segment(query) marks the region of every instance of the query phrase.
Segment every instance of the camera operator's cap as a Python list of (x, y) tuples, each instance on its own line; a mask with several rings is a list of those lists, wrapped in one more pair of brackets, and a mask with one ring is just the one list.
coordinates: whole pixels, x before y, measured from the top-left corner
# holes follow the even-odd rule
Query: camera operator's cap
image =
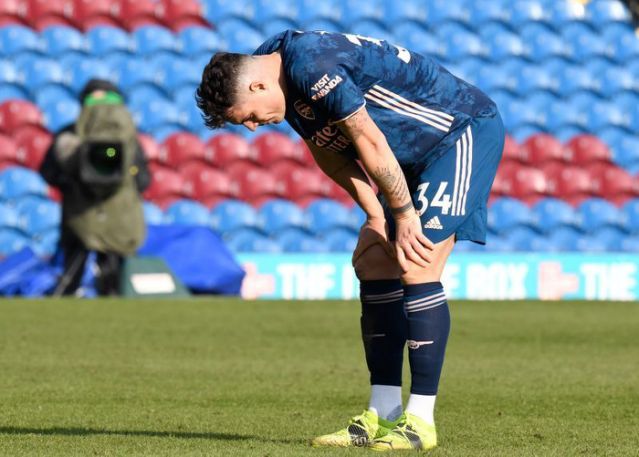
[(91, 79), (85, 86), (81, 92), (79, 96), (79, 100), (81, 104), (84, 104), (85, 99), (93, 92), (99, 90), (109, 92), (113, 92), (124, 98), (123, 94), (117, 86), (113, 83), (107, 80), (99, 79)]

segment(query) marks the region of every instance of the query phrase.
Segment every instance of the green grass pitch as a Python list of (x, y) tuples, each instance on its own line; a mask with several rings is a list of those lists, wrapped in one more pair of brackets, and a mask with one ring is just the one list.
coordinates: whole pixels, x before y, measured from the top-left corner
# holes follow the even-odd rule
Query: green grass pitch
[[(201, 298), (190, 300), (43, 300), (0, 300), (0, 456), (334, 456), (377, 455), (365, 449), (317, 450), (306, 445), (310, 437), (342, 427), (349, 416), (362, 411), (368, 399), (368, 382), (359, 335), (359, 304), (355, 302), (245, 302), (233, 299)], [(431, 456), (639, 456), (639, 303), (531, 302), (452, 302), (453, 327), (436, 412), (440, 445)]]

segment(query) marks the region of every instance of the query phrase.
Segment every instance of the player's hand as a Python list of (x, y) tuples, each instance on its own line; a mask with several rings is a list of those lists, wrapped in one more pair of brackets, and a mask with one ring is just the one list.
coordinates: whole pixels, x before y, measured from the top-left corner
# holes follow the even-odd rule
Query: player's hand
[(408, 272), (409, 261), (426, 268), (431, 261), (432, 250), (434, 249), (434, 245), (423, 233), (420, 219), (416, 212), (411, 211), (396, 219), (396, 240), (394, 245), (398, 262), (403, 272)]
[(388, 226), (384, 217), (376, 217), (368, 218), (360, 229), (358, 243), (353, 253), (353, 261), (355, 261), (362, 253), (375, 244), (380, 244), (391, 258), (395, 257), (393, 250), (388, 241)]

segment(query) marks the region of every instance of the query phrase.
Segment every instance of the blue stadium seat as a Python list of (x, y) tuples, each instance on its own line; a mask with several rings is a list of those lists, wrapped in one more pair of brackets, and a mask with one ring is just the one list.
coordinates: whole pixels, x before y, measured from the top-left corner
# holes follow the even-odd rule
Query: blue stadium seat
[(205, 0), (203, 3), (203, 14), (210, 24), (216, 24), (223, 20), (234, 17), (243, 19), (251, 22), (256, 16), (257, 8), (256, 10), (255, 0), (244, 0), (240, 2), (233, 0)]
[(89, 51), (89, 47), (86, 37), (75, 28), (62, 26), (54, 26), (45, 28), (40, 35), (44, 39), (47, 55), (56, 57), (64, 54), (75, 53), (85, 54)]
[(518, 72), (511, 75), (516, 79), (517, 86), (517, 90), (522, 97), (535, 91), (546, 91), (555, 93), (559, 93), (559, 88), (560, 84), (558, 79), (546, 68), (537, 64), (527, 64), (520, 67)]
[(214, 53), (226, 49), (226, 44), (222, 36), (214, 30), (200, 26), (186, 27), (179, 32), (179, 38), (182, 44), (182, 54), (189, 56), (196, 56), (205, 52), (209, 57)]
[(602, 57), (609, 58), (613, 57), (614, 50), (610, 44), (603, 41), (600, 36), (586, 25), (578, 23), (574, 23), (566, 26), (561, 30), (561, 35), (570, 48), (570, 58), (578, 62), (586, 62), (590, 59), (596, 57)]
[(329, 252), (329, 246), (324, 242), (302, 230), (295, 228), (288, 228), (278, 233), (275, 239), (279, 244), (284, 252), (299, 252), (310, 253)]
[(469, 7), (469, 3), (464, 0), (430, 0), (428, 3), (429, 22), (435, 24), (440, 24), (446, 22), (453, 22), (461, 25), (465, 28), (470, 29), (473, 25), (471, 22), (471, 8)]
[(181, 57), (171, 56), (165, 54), (151, 59), (152, 67), (158, 69), (159, 75), (157, 80), (163, 88), (166, 93), (173, 94), (181, 87), (186, 86), (199, 85), (202, 75), (203, 68), (199, 68), (189, 60)]
[(549, 12), (549, 21), (555, 30), (559, 31), (566, 25), (577, 22), (584, 22), (586, 19), (585, 7), (582, 3), (574, 1), (560, 1), (552, 0), (548, 6)]
[(560, 127), (551, 129), (553, 134), (561, 143), (565, 142), (569, 140), (576, 135), (585, 133), (587, 132), (583, 129), (575, 126), (568, 125)]
[(114, 80), (116, 76), (115, 73), (108, 63), (100, 59), (92, 57), (76, 61), (75, 65), (70, 67), (69, 86), (76, 94), (79, 94), (89, 80), (95, 78), (110, 80)]
[(29, 98), (27, 90), (23, 85), (23, 80), (22, 76), (11, 60), (6, 60), (2, 59), (0, 62), (0, 102), (12, 98), (24, 99)]
[(117, 53), (130, 54), (134, 52), (135, 48), (135, 42), (125, 30), (119, 28), (108, 26), (98, 26), (90, 29), (86, 35), (88, 41), (90, 52), (96, 57), (102, 57), (108, 54)]
[[(626, 112), (630, 119), (630, 130), (635, 132), (639, 131), (639, 90), (634, 90), (630, 91), (628, 90), (616, 94), (614, 99), (616, 104)], [(639, 82), (639, 78), (635, 81)]]
[(355, 230), (360, 227), (354, 227), (355, 222), (348, 209), (337, 201), (326, 199), (318, 199), (311, 203), (305, 210), (306, 218), (308, 220), (309, 228), (315, 234), (320, 235), (332, 228), (339, 227), (344, 227)]
[(346, 12), (343, 7), (343, 2), (340, 0), (327, 0), (319, 2), (315, 0), (301, 0), (299, 14), (297, 20), (303, 24), (305, 30), (324, 30), (331, 31), (327, 28), (310, 28), (306, 26), (314, 21), (328, 20), (331, 23), (337, 25), (339, 30), (344, 31), (340, 24), (344, 17)]
[(60, 236), (60, 231), (58, 227), (42, 232), (31, 238), (30, 246), (34, 253), (40, 257), (50, 257), (54, 255), (57, 249)]
[(534, 218), (538, 221), (538, 228), (545, 233), (550, 233), (560, 227), (568, 226), (580, 229), (581, 223), (579, 216), (572, 206), (562, 200), (553, 198), (544, 198), (536, 203), (532, 208), (534, 214)]
[(21, 87), (14, 85), (4, 84), (0, 84), (0, 104), (8, 100), (17, 99), (30, 99), (29, 95), (27, 91)]
[(45, 58), (31, 59), (23, 61), (17, 67), (24, 81), (24, 85), (32, 95), (36, 94), (38, 90), (43, 88), (48, 85), (59, 85), (63, 86), (67, 85), (68, 80), (63, 69), (56, 60)]
[(211, 210), (211, 222), (213, 229), (221, 233), (231, 232), (243, 228), (251, 228), (255, 230), (262, 231), (263, 227), (256, 211), (252, 206), (244, 202), (236, 200), (227, 200), (219, 203)]
[(405, 24), (410, 21), (423, 26), (427, 26), (429, 13), (428, 5), (416, 2), (398, 2), (391, 0), (386, 0), (384, 3), (383, 16), (384, 20), (389, 27), (393, 27), (400, 24)]
[(133, 110), (138, 109), (138, 107), (150, 104), (154, 100), (165, 100), (166, 102), (170, 102), (165, 93), (159, 86), (152, 84), (141, 84), (128, 89), (126, 93), (126, 99), (127, 103)]
[(46, 183), (38, 173), (30, 169), (19, 167), (10, 167), (0, 172), (0, 196), (7, 201), (16, 201), (20, 198), (28, 195), (47, 196), (48, 192), (48, 188)]
[(460, 61), (450, 62), (448, 63), (447, 68), (455, 75), (473, 84), (478, 84), (478, 75), (480, 71), (488, 66), (488, 63), (484, 60), (480, 58), (467, 58)]
[(8, 228), (0, 228), (0, 257), (5, 257), (19, 251), (30, 243), (30, 239), (21, 232), (20, 231)]
[(560, 35), (549, 28), (539, 23), (529, 23), (521, 28), (518, 32), (526, 48), (526, 53), (529, 59), (535, 62), (543, 63), (548, 59), (555, 57), (566, 58), (572, 58), (572, 48)]
[(511, 13), (510, 8), (506, 8), (498, 2), (491, 0), (476, 0), (470, 3), (470, 12), (473, 23), (478, 24), (497, 23), (505, 26), (509, 26)]
[(505, 237), (513, 247), (515, 251), (526, 252), (539, 250), (544, 247), (545, 241), (537, 231), (527, 226), (517, 226), (506, 232)]
[(622, 128), (630, 129), (631, 125), (631, 118), (622, 108), (612, 101), (600, 100), (589, 106), (585, 112), (586, 117), (587, 127), (590, 132), (596, 133), (605, 128), (612, 126)]
[(229, 49), (239, 53), (251, 53), (261, 45), (266, 39), (259, 30), (253, 27), (244, 21), (237, 19), (226, 19), (216, 24), (220, 34), (227, 40)]
[(627, 222), (627, 226), (630, 233), (635, 235), (639, 235), (639, 198), (634, 198), (625, 203), (621, 208), (621, 212), (622, 211)]
[(513, 198), (505, 197), (494, 201), (490, 207), (488, 213), (488, 227), (497, 234), (503, 234), (508, 232), (518, 226), (526, 226), (532, 228), (538, 227), (538, 222), (535, 218), (535, 214), (530, 208), (520, 201)]
[(179, 200), (174, 202), (166, 209), (165, 214), (166, 222), (170, 224), (189, 225), (209, 225), (211, 217), (209, 210), (203, 204), (190, 200)]
[(330, 252), (345, 252), (352, 253), (357, 245), (357, 236), (353, 231), (342, 228), (329, 230), (329, 231), (321, 236), (321, 240), (326, 243)]
[(44, 40), (36, 33), (32, 29), (25, 26), (17, 25), (0, 26), (0, 49), (2, 53), (7, 56), (15, 56), (19, 54), (44, 54), (46, 49)]
[(558, 250), (571, 252), (578, 251), (578, 240), (582, 237), (583, 233), (576, 229), (571, 227), (559, 227), (548, 234), (548, 239)]
[(518, 89), (518, 76), (521, 72), (523, 67), (528, 65), (524, 60), (517, 58), (509, 58), (497, 63), (483, 63), (479, 65), (472, 71), (475, 76), (475, 84), (481, 89), (489, 93), (498, 90), (504, 90), (515, 94)]
[(627, 226), (627, 221), (624, 213), (608, 201), (600, 198), (591, 198), (581, 203), (576, 210), (579, 214), (584, 228), (590, 233), (607, 226), (617, 227), (625, 230)]
[(139, 27), (132, 32), (132, 37), (135, 43), (137, 54), (145, 56), (156, 56), (160, 53), (179, 53), (181, 50), (179, 41), (170, 29), (164, 27), (152, 25), (148, 25)]
[(394, 43), (416, 52), (436, 58), (444, 58), (445, 47), (441, 41), (432, 33), (428, 31), (426, 27), (418, 23), (406, 21), (398, 23), (392, 27), (392, 33), (395, 38)]
[(527, 50), (521, 38), (516, 34), (512, 32), (504, 26), (497, 24), (490, 24), (480, 28), (479, 34), (481, 41), (487, 46), (488, 52), (488, 57), (494, 62), (499, 62), (507, 58), (516, 57), (524, 58), (527, 54)]
[(19, 199), (16, 204), (16, 210), (18, 213), (19, 221), (21, 230), (31, 237), (49, 230), (59, 228), (61, 220), (61, 209), (58, 203), (43, 197), (31, 196), (27, 196)]
[(611, 247), (607, 245), (608, 240), (599, 238), (593, 234), (586, 234), (578, 237), (576, 241), (576, 250), (580, 252), (599, 253), (604, 253), (610, 251)]
[(55, 85), (51, 85), (43, 88), (37, 91), (34, 98), (35, 103), (39, 106), (49, 105), (56, 102), (58, 100), (63, 100), (72, 98), (76, 97), (68, 89), (62, 86)]
[(395, 45), (396, 41), (394, 36), (382, 23), (371, 20), (365, 19), (356, 22), (352, 22), (349, 26), (349, 30), (352, 34), (384, 40)]
[(282, 248), (277, 241), (271, 239), (256, 230), (248, 228), (240, 228), (240, 229), (230, 232), (225, 236), (223, 238), (227, 247), (234, 252), (274, 253), (282, 252)]
[(119, 61), (119, 66), (113, 69), (116, 76), (118, 85), (123, 91), (127, 92), (140, 85), (151, 85), (161, 89), (162, 85), (162, 76), (161, 69), (156, 67), (152, 60), (143, 60), (136, 56), (132, 56)]
[(606, 251), (611, 252), (618, 252), (623, 250), (621, 241), (628, 235), (628, 233), (616, 227), (604, 227), (595, 231), (590, 235), (606, 246)]
[(598, 0), (596, 1), (591, 1), (586, 4), (586, 18), (591, 24), (600, 29), (603, 29), (609, 25), (615, 23), (624, 23), (628, 24), (631, 22), (632, 18), (626, 6), (620, 0)]
[(293, 20), (281, 18), (275, 18), (261, 24), (261, 30), (266, 38), (277, 34), (285, 30), (301, 30), (302, 28), (298, 23), (293, 21)]
[(554, 76), (558, 83), (558, 91), (564, 98), (577, 92), (584, 91), (589, 91), (594, 94), (598, 94), (600, 90), (600, 75), (592, 73), (588, 66), (571, 64), (567, 63), (561, 59), (553, 59), (544, 65), (548, 72)]
[[(601, 86), (599, 92), (600, 96), (613, 100), (621, 92), (626, 91), (630, 92), (634, 95), (639, 87), (639, 84), (636, 79), (631, 70), (622, 65), (608, 65), (599, 73), (601, 80)], [(639, 44), (639, 39), (636, 40)]]
[(143, 208), (145, 223), (148, 225), (162, 225), (166, 224), (164, 214), (161, 208), (155, 204), (148, 201), (143, 201)]
[[(0, 202), (0, 228), (6, 228), (19, 229), (20, 227), (18, 213), (13, 205), (9, 205), (5, 203)], [(0, 194), (0, 198), (4, 198), (2, 194)]]
[[(639, 140), (636, 135), (624, 129), (613, 127), (603, 129), (598, 133), (598, 137), (611, 148), (612, 158), (615, 163), (625, 168), (629, 169), (636, 166), (639, 159)], [(639, 170), (635, 170), (630, 173), (635, 173)]]
[(606, 26), (600, 38), (611, 46), (613, 57), (616, 62), (621, 65), (627, 64), (629, 59), (634, 59), (639, 58), (639, 39), (630, 24), (614, 24), (616, 25)]
[(275, 199), (267, 202), (262, 205), (259, 211), (259, 216), (261, 220), (261, 224), (269, 235), (273, 235), (282, 230), (289, 227), (294, 227), (307, 230), (308, 226), (304, 212), (301, 208), (291, 201), (279, 199)]
[(517, 30), (528, 23), (534, 22), (539, 23), (546, 23), (550, 21), (550, 17), (548, 9), (544, 7), (543, 3), (537, 0), (519, 0), (509, 5), (511, 12), (509, 21), (513, 29)]
[(178, 128), (182, 123), (183, 119), (178, 107), (168, 100), (163, 98), (149, 100), (146, 104), (141, 105), (130, 103), (129, 107), (136, 123), (141, 130), (145, 132), (151, 132), (162, 127), (172, 126)]
[[(345, 0), (342, 7), (344, 11), (349, 13), (342, 18), (341, 24), (345, 27), (345, 31), (353, 32), (356, 30), (351, 26), (355, 23), (362, 20), (372, 20), (380, 23), (384, 23), (384, 0), (370, 0), (364, 1), (358, 0)], [(374, 35), (362, 35), (365, 36), (370, 36), (376, 38), (381, 38)]]
[(81, 108), (79, 102), (73, 98), (69, 98), (65, 99), (59, 99), (55, 101), (38, 106), (42, 113), (43, 113), (44, 123), (48, 130), (52, 132), (56, 132), (61, 129), (75, 122), (80, 113)]
[[(278, 19), (297, 20), (300, 12), (300, 2), (296, 0), (279, 0), (275, 2), (268, 0), (256, 0), (256, 10), (259, 11), (259, 21), (263, 23)], [(357, 10), (350, 10), (351, 14), (357, 15)]]
[(632, 236), (627, 236), (621, 239), (621, 250), (625, 252), (639, 253), (639, 236), (636, 235)]
[(447, 60), (454, 61), (469, 57), (479, 57), (483, 58), (488, 57), (488, 50), (480, 37), (476, 34), (455, 23), (446, 23), (436, 28), (436, 36), (444, 45), (444, 55)]
[(207, 128), (204, 124), (201, 112), (195, 103), (193, 97), (195, 88), (191, 87), (184, 87), (179, 91), (180, 98), (176, 98), (176, 105), (185, 129), (196, 134), (204, 139), (204, 137), (209, 136), (215, 133), (215, 131)]

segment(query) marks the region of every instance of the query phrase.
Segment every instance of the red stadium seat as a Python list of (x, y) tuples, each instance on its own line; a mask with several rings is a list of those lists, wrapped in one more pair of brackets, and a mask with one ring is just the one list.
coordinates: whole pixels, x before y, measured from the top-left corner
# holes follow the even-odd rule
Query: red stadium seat
[(16, 165), (19, 163), (17, 159), (18, 146), (12, 138), (6, 135), (0, 134), (0, 163), (7, 165)]
[(115, 18), (104, 16), (93, 16), (83, 20), (82, 24), (77, 24), (77, 27), (83, 31), (86, 32), (94, 27), (103, 26), (118, 28), (122, 28), (122, 24)]
[(50, 25), (60, 25), (73, 26), (73, 16), (74, 6), (72, 0), (29, 0), (26, 4), (27, 8), (26, 17), (27, 21), (34, 29), (41, 30)]
[(184, 180), (179, 173), (166, 167), (150, 166), (151, 174), (151, 184), (143, 194), (144, 198), (152, 201), (164, 209), (176, 200), (187, 197)]
[(278, 198), (282, 196), (282, 190), (273, 174), (266, 170), (257, 166), (244, 163), (236, 163), (229, 166), (226, 172), (231, 179), (233, 190), (237, 189), (237, 197), (256, 206), (269, 199)]
[(584, 165), (596, 162), (606, 162), (610, 163), (612, 159), (611, 151), (605, 143), (593, 135), (581, 134), (573, 136), (565, 145), (569, 160), (574, 163)]
[(160, 3), (153, 0), (119, 0), (119, 18), (121, 23), (130, 31), (144, 25), (164, 25), (159, 13)]
[(166, 138), (160, 147), (158, 158), (160, 162), (172, 167), (179, 167), (190, 161), (197, 160), (204, 161), (205, 155), (205, 147), (203, 142), (195, 135), (185, 132), (180, 132), (173, 134)]
[(175, 31), (180, 31), (183, 27), (196, 25), (201, 26), (209, 26), (202, 13), (201, 3), (196, 0), (162, 0), (157, 12), (162, 21)]
[(604, 162), (593, 162), (587, 169), (594, 188), (596, 193), (603, 198), (619, 206), (630, 200), (639, 196), (639, 181), (625, 170), (614, 165)]
[(287, 135), (277, 132), (268, 132), (258, 136), (252, 141), (251, 145), (259, 163), (266, 167), (270, 166), (281, 160), (290, 160), (304, 164), (304, 157), (302, 156), (303, 152)]
[(560, 141), (553, 136), (543, 133), (537, 133), (528, 137), (521, 146), (520, 150), (523, 160), (530, 165), (538, 165), (552, 161), (566, 161), (566, 155), (563, 147)]
[(544, 197), (548, 196), (546, 177), (542, 171), (536, 168), (524, 166), (515, 170), (513, 175), (511, 196), (523, 201), (528, 205), (532, 205)]
[(509, 160), (502, 160), (497, 171), (497, 173), (491, 189), (491, 194), (499, 196), (508, 196), (512, 195), (516, 171), (525, 166), (520, 162), (511, 159)]
[(10, 100), (0, 104), (0, 132), (4, 132), (11, 134), (18, 128), (27, 125), (43, 126), (43, 116), (37, 106), (28, 101), (20, 100)]
[(299, 166), (299, 167), (284, 162), (284, 163), (274, 165), (271, 169), (272, 173), (276, 176), (278, 184), (280, 184), (284, 198), (290, 199), (296, 201), (301, 198), (307, 196), (328, 197), (331, 191), (330, 186), (321, 171)]
[(519, 145), (514, 138), (509, 135), (505, 135), (505, 140), (503, 153), (502, 160), (510, 160), (523, 161), (523, 157), (522, 157)]
[(303, 139), (299, 139), (296, 143), (296, 146), (298, 150), (298, 155), (302, 158), (301, 163), (308, 167), (312, 167), (314, 163), (314, 159), (310, 150)]
[(237, 190), (233, 185), (230, 177), (225, 173), (215, 168), (203, 166), (202, 162), (191, 162), (180, 168), (180, 173), (184, 179), (186, 192), (190, 198), (195, 199), (210, 207), (213, 203), (223, 199), (234, 198), (238, 198)]
[(25, 16), (26, 12), (24, 6), (24, 0), (0, 0), (0, 26), (10, 25), (14, 24), (19, 25), (26, 25), (26, 20)]
[(146, 134), (138, 133), (137, 137), (140, 144), (143, 150), (145, 156), (149, 161), (153, 161), (158, 162), (160, 153), (160, 147), (158, 143), (151, 136)]
[(98, 25), (107, 25), (118, 24), (119, 5), (111, 0), (74, 0), (73, 16), (73, 20), (78, 27), (86, 31), (92, 26)]
[(205, 145), (205, 160), (220, 168), (225, 167), (234, 162), (241, 161), (257, 163), (257, 159), (254, 151), (243, 137), (239, 135), (231, 133), (222, 133), (210, 138)]
[(27, 125), (15, 131), (13, 137), (17, 146), (17, 160), (23, 166), (33, 169), (38, 169), (53, 139), (53, 135), (39, 127)]
[(588, 171), (576, 166), (566, 166), (558, 162), (551, 162), (542, 166), (542, 171), (546, 177), (549, 195), (562, 199), (574, 206), (589, 198), (596, 196), (596, 192)]

